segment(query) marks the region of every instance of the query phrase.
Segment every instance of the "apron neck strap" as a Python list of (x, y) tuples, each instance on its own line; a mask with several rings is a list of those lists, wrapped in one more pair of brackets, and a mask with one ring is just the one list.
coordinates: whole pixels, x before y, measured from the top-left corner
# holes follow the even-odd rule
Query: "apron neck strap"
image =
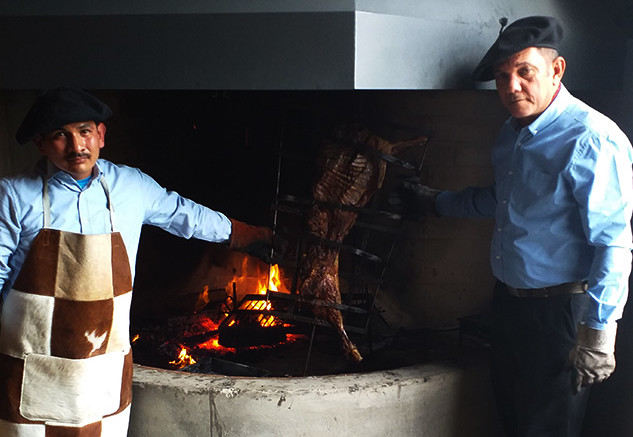
[(49, 228), (51, 223), (50, 212), (50, 202), (48, 186), (47, 180), (46, 176), (43, 176), (43, 192), (42, 196), (43, 208), (44, 221), (43, 226), (45, 228)]
[[(42, 198), (43, 206), (44, 224), (44, 228), (49, 228), (51, 224), (51, 210), (48, 183), (47, 177), (43, 175), (43, 189)], [(115, 225), (114, 208), (111, 201), (110, 192), (108, 185), (104, 177), (99, 176), (102, 187), (106, 196), (107, 206), (109, 212), (111, 228), (111, 232), (115, 232)]]
[(106, 180), (103, 176), (99, 176), (102, 187), (106, 196), (107, 203), (107, 207), (109, 212), (111, 228), (111, 232), (115, 232), (115, 220), (114, 207), (111, 200), (110, 192), (109, 187)]

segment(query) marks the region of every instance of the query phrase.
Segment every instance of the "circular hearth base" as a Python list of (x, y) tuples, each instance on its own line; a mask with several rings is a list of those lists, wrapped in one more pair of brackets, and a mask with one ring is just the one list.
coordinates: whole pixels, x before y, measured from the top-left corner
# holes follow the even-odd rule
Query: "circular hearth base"
[(300, 377), (242, 377), (200, 374), (165, 370), (135, 365), (133, 401), (129, 437), (217, 436), (228, 437), (322, 436), (439, 437), (475, 437), (500, 435), (488, 375), (488, 351), (484, 347), (465, 351), (439, 361), (392, 369), (362, 373)]

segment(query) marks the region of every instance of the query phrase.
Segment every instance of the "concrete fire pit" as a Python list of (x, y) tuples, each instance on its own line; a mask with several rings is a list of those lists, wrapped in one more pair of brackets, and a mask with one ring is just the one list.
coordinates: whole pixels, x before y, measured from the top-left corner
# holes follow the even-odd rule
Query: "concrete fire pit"
[(424, 364), (377, 372), (314, 377), (258, 378), (197, 374), (164, 370), (136, 365), (134, 371), (134, 395), (129, 437), (192, 437), (203, 436), (234, 437), (299, 436), (314, 437), (375, 436), (412, 437), (493, 436), (499, 434), (489, 384), (486, 353), (478, 353), (446, 362)]

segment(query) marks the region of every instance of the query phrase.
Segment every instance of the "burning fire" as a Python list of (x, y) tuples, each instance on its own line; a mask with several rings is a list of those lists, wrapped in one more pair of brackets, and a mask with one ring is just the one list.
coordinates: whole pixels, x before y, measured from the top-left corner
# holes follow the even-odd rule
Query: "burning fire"
[[(282, 280), (281, 268), (276, 264), (269, 267), (269, 271), (265, 277), (259, 277), (257, 285), (257, 294), (265, 295), (270, 291), (284, 293), (290, 293)], [(251, 311), (255, 313), (273, 310), (272, 303), (267, 299), (263, 300), (251, 299), (245, 299), (240, 305), (239, 310), (247, 311)], [(259, 313), (256, 319), (257, 323), (264, 328), (274, 326), (278, 324), (277, 318), (273, 315)], [(234, 317), (228, 322), (228, 326), (234, 326), (239, 323)], [(235, 283), (241, 278), (235, 278)]]
[[(222, 346), (219, 342), (218, 329), (224, 318), (231, 315), (231, 304), (224, 307), (225, 312), (220, 312), (215, 320), (202, 313), (196, 323), (196, 332), (203, 331), (213, 335), (198, 344), (186, 346), (178, 343), (178, 355), (176, 359), (168, 362), (173, 369), (180, 369), (196, 363), (196, 359), (192, 358), (191, 352), (205, 350), (218, 352), (222, 354), (236, 352), (235, 348)], [(241, 276), (235, 276), (226, 288), (227, 292), (227, 302), (231, 299), (237, 299), (234, 290), (239, 283), (245, 289), (251, 289), (250, 294), (265, 295), (269, 292), (290, 293), (283, 280), (283, 273), (277, 264), (270, 266), (266, 273), (250, 268), (247, 264), (249, 260), (245, 257), (242, 268), (243, 273), (256, 271), (258, 273), (255, 277), (245, 274)], [(285, 323), (273, 315), (264, 312), (274, 310), (272, 302), (268, 298), (263, 297), (259, 299), (244, 299), (240, 305), (239, 310), (253, 311), (253, 322), (265, 328)], [(209, 291), (209, 286), (204, 286), (203, 290), (194, 307), (194, 314), (205, 309), (210, 300)], [(226, 320), (229, 327), (239, 323), (237, 319), (231, 317), (231, 320)], [(288, 333), (286, 341), (296, 341), (292, 335)], [(256, 280), (256, 286), (247, 283), (252, 279)], [(138, 333), (131, 341), (136, 342), (139, 338)], [(233, 302), (232, 310), (236, 310), (237, 302)], [(248, 347), (251, 349), (268, 346), (267, 345)], [(229, 290), (233, 291), (233, 295), (229, 294)]]
[(181, 349), (177, 359), (169, 362), (172, 365), (178, 369), (180, 369), (188, 365), (196, 364), (196, 360), (190, 355), (189, 356), (188, 350), (184, 346), (180, 345)]
[[(264, 276), (260, 275), (258, 279), (256, 290), (258, 294), (264, 295), (271, 291), (285, 293), (291, 293), (285, 285), (282, 279), (282, 273), (278, 263), (269, 267), (268, 273)], [(240, 305), (239, 309), (249, 311), (268, 311), (272, 310), (272, 303), (267, 300), (246, 300)], [(269, 327), (277, 324), (275, 316), (271, 315), (259, 314), (256, 321), (263, 327)], [(245, 277), (234, 277), (229, 287), (234, 283), (238, 283), (243, 281)], [(243, 271), (247, 271), (247, 257), (243, 262)], [(234, 319), (228, 322), (228, 326), (233, 326), (238, 322)]]
[[(255, 267), (249, 266), (249, 257), (244, 257), (241, 270), (243, 273), (239, 277), (236, 273), (228, 283), (225, 288), (231, 294), (235, 283), (241, 289), (245, 289), (251, 293), (255, 292), (259, 294), (265, 294), (269, 291), (285, 293), (290, 293), (290, 291), (283, 282), (282, 276), (282, 272), (278, 264), (269, 266), (268, 271), (264, 272), (260, 271), (259, 264)], [(256, 277), (254, 279), (251, 272), (254, 272)], [(251, 280), (255, 280), (257, 283), (251, 283)], [(250, 274), (245, 272), (250, 272)]]
[(266, 282), (259, 282), (258, 291), (259, 294), (266, 294), (268, 290), (272, 291), (279, 292), (289, 293), (289, 290), (286, 288), (281, 279), (281, 272), (279, 267), (276, 263), (275, 265), (270, 266), (268, 277), (268, 286), (266, 286)]

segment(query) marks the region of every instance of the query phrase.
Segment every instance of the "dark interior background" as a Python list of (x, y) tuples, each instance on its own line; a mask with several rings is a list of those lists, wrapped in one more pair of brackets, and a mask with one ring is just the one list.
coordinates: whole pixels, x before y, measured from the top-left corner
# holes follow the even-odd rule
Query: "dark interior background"
[[(28, 0), (0, 3), (0, 168), (5, 175), (19, 170), (37, 155), (14, 143), (14, 130), (38, 90), (69, 84), (92, 90), (113, 106), (116, 116), (110, 121), (104, 157), (141, 168), (167, 187), (236, 218), (258, 224), (271, 224), (270, 202), (275, 195), (279, 143), (303, 156), (312, 156), (323, 134), (324, 119), (362, 115), (375, 122), (381, 132), (394, 134), (391, 123), (431, 130), (434, 134), (422, 177), (429, 185), (450, 189), (489, 181), (488, 149), (505, 114), (489, 85), (473, 84), (468, 74), (499, 31), (498, 18), (539, 14), (558, 15), (567, 26), (562, 51), (569, 63), (565, 83), (574, 92), (616, 120), (630, 137), (633, 132), (632, 47), (633, 3), (627, 0), (590, 1), (547, 0), (536, 2), (492, 0), (441, 2), (359, 0), (355, 1), (216, 1), (193, 0), (188, 2), (114, 0), (106, 2)], [(458, 316), (486, 309), (492, 280), (486, 264), (490, 224), (455, 220), (429, 221), (422, 225), (407, 224), (407, 237), (398, 247), (386, 300), (381, 302), (402, 326), (450, 326)], [(593, 389), (585, 436), (627, 436), (633, 427), (633, 371), (633, 325), (630, 301), (620, 325), (617, 349), (618, 368), (611, 378)], [(139, 256), (149, 262), (139, 265), (136, 285), (140, 296), (151, 298), (164, 289), (174, 290), (208, 251), (208, 244), (180, 240), (149, 228), (144, 231)], [(292, 166), (282, 175), (296, 181), (292, 188), (303, 191), (309, 182), (306, 159)]]

